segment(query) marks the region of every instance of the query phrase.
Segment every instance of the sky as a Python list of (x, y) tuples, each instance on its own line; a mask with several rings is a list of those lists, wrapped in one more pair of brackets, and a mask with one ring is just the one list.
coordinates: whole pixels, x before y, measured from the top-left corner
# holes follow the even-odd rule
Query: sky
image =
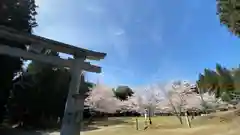
[[(114, 87), (119, 85), (140, 86), (158, 82), (165, 82), (178, 79), (194, 81), (198, 78), (199, 73), (203, 72), (204, 68), (214, 69), (217, 62), (229, 68), (237, 67), (240, 62), (240, 40), (229, 32), (225, 26), (220, 25), (219, 19), (216, 13), (216, 0), (35, 0), (39, 6), (37, 20), (39, 26), (34, 31), (35, 34), (80, 47), (107, 53), (106, 59), (96, 62), (92, 61), (93, 64), (102, 66), (102, 74), (87, 73), (87, 79), (94, 82), (99, 81)], [(65, 54), (61, 56), (67, 57)]]

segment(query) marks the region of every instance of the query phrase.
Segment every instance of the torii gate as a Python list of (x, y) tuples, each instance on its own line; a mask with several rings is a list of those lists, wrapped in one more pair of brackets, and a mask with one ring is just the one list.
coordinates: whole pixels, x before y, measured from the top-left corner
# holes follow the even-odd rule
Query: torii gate
[(33, 46), (35, 48), (41, 49), (45, 48), (50, 49), (54, 51), (68, 54), (73, 55), (75, 59), (70, 59), (66, 60), (58, 57), (52, 56), (48, 56), (41, 54), (37, 54), (26, 51), (18, 48), (14, 48), (0, 43), (0, 54), (7, 55), (15, 57), (22, 57), (26, 59), (39, 61), (59, 66), (65, 67), (69, 67), (71, 72), (71, 80), (70, 84), (69, 91), (65, 107), (64, 118), (63, 116), (61, 131), (61, 135), (79, 135), (80, 133), (82, 117), (84, 106), (84, 95), (83, 91), (79, 90), (80, 86), (80, 82), (82, 70), (99, 73), (101, 72), (101, 68), (97, 66), (91, 65), (90, 62), (85, 62), (86, 59), (95, 60), (105, 59), (106, 54), (80, 48), (49, 39), (34, 35), (17, 31), (11, 28), (8, 28), (4, 26), (0, 26), (0, 38), (18, 42), (24, 44)]

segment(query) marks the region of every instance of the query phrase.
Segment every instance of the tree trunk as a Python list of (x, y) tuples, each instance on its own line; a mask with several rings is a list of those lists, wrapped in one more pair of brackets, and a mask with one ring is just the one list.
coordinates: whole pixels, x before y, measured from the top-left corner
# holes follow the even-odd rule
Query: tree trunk
[(168, 99), (170, 104), (172, 107), (177, 118), (179, 119), (181, 125), (182, 123), (183, 125), (183, 122), (181, 116), (181, 110), (178, 114), (178, 112), (176, 108), (173, 104), (171, 99), (170, 98)]
[(177, 117), (179, 120), (181, 125), (182, 124), (183, 124), (182, 118), (180, 114), (179, 116), (177, 113)]
[(151, 109), (149, 107), (148, 112), (149, 124), (152, 125), (151, 114)]
[(138, 124), (138, 118), (136, 116), (136, 130), (138, 130), (139, 129)]
[(191, 120), (193, 120), (194, 119), (195, 113), (191, 113), (191, 117), (192, 115)]
[(91, 115), (89, 119), (88, 120), (87, 125), (91, 124), (93, 120), (94, 115), (95, 117), (94, 113), (90, 113)]
[(188, 117), (188, 113), (186, 112), (185, 111), (185, 116), (186, 122), (189, 128), (191, 128), (191, 124)]
[(152, 125), (151, 115), (150, 117), (149, 115), (149, 124)]

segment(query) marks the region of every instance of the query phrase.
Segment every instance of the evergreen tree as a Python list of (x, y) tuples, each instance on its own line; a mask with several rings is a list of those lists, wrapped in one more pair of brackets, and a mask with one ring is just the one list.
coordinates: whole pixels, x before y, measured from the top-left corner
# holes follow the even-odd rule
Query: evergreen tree
[(240, 36), (240, 17), (239, 19), (240, 11), (240, 1), (238, 0), (216, 0), (217, 2), (217, 13), (219, 17), (220, 21), (220, 23), (226, 26), (229, 30), (229, 31), (238, 36)]
[[(1, 0), (0, 3), (0, 25), (2, 25), (13, 28), (17, 30), (26, 32), (30, 33), (32, 32), (32, 28), (37, 26), (36, 20), (35, 19), (35, 15), (37, 14), (35, 10), (36, 6), (34, 0)], [(5, 107), (9, 96), (9, 91), (11, 87), (14, 74), (20, 70), (22, 65), (22, 60), (19, 58), (15, 58), (3, 55), (0, 55), (0, 59), (4, 66), (1, 66), (0, 69), (1, 73), (0, 78), (0, 122), (1, 122), (5, 113), (6, 109)], [(23, 44), (16, 42), (0, 38), (0, 43), (14, 47), (25, 49), (25, 44)]]
[[(45, 127), (51, 127), (51, 124), (56, 125), (59, 118), (62, 119), (69, 88), (70, 78), (71, 80), (69, 69), (57, 67), (50, 64), (43, 63), (34, 61), (29, 64), (29, 65), (26, 71), (14, 82), (14, 86), (12, 90), (11, 98), (10, 98), (8, 106), (9, 110), (9, 114), (11, 121), (15, 123), (17, 122), (21, 122), (24, 124), (21, 126)], [(85, 81), (84, 75), (82, 75), (81, 83), (79, 91), (83, 91), (85, 93), (93, 86)], [(58, 56), (58, 53), (47, 51), (49, 53), (41, 52), (47, 55)]]
[(127, 86), (118, 86), (114, 92), (116, 97), (121, 100), (127, 100), (128, 98), (129, 97), (133, 95), (134, 93), (131, 88), (130, 88)]
[(234, 90), (234, 81), (230, 72), (230, 71), (223, 67), (219, 64), (217, 64), (216, 67), (216, 71), (218, 74), (218, 79), (220, 91), (221, 97), (222, 95), (223, 100), (228, 101), (232, 99), (231, 94)]

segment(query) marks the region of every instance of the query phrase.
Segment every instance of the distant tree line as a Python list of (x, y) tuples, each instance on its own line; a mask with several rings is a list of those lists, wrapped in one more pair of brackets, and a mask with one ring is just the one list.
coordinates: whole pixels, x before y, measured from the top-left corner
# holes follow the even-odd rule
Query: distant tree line
[(197, 84), (199, 88), (200, 91), (204, 93), (207, 92), (214, 94), (215, 94), (216, 98), (220, 98), (224, 101), (231, 102), (237, 101), (236, 102), (239, 100), (238, 98), (240, 94), (240, 67), (232, 69), (228, 69), (224, 67), (219, 64), (216, 64), (216, 69), (214, 70), (208, 69), (204, 69), (204, 71), (203, 73), (199, 75), (199, 80), (198, 78)]

